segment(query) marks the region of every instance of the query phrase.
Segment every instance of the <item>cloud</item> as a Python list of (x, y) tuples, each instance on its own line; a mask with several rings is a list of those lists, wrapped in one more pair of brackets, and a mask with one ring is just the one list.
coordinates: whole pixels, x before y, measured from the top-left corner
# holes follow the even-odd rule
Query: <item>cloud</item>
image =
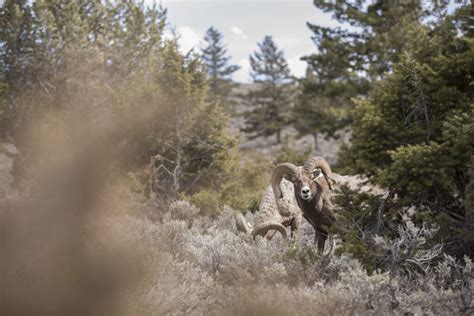
[(248, 35), (240, 28), (236, 26), (232, 26), (231, 28), (231, 32), (235, 35), (243, 39), (243, 40), (247, 40), (248, 39)]
[(179, 40), (180, 48), (181, 52), (185, 54), (195, 47), (197, 47), (199, 44), (202, 36), (195, 30), (191, 27), (187, 26), (181, 26), (176, 29), (177, 35), (179, 36)]

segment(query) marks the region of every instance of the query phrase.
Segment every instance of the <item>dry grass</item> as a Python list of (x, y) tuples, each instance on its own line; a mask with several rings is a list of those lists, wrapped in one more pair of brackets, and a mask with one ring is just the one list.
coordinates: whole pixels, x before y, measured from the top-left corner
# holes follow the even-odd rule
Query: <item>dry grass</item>
[[(436, 275), (421, 276), (415, 281), (391, 279), (388, 273), (367, 274), (358, 262), (348, 257), (320, 257), (310, 248), (280, 241), (254, 240), (243, 234), (238, 234), (230, 222), (231, 213), (224, 213), (218, 222), (199, 223), (200, 219), (188, 230), (189, 223), (182, 221), (152, 222), (145, 219), (130, 217), (131, 236), (141, 236), (141, 244), (150, 261), (148, 276), (143, 280), (142, 295), (137, 301), (138, 315), (145, 311), (155, 314), (274, 315), (347, 315), (424, 313), (431, 314), (460, 313), (472, 313), (474, 283), (472, 279), (472, 267), (469, 259), (464, 267), (449, 258), (438, 266)], [(452, 283), (450, 279), (456, 274), (465, 280)]]

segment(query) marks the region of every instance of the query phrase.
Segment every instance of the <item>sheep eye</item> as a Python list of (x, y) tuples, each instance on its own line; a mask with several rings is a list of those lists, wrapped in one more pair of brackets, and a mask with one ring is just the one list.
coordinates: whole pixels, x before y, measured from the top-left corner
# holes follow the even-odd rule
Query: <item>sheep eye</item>
[(313, 173), (313, 179), (314, 179), (320, 176), (321, 174), (321, 169), (318, 168), (314, 170)]

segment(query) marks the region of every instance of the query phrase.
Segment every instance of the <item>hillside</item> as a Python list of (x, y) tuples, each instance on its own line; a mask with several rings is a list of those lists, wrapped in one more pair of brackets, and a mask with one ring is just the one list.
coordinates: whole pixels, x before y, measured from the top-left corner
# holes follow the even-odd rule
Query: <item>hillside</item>
[[(246, 95), (247, 91), (255, 88), (255, 84), (241, 84), (232, 91), (235, 96), (231, 99), (237, 104), (232, 109), (229, 124), (229, 129), (232, 134), (239, 136), (239, 148), (242, 152), (249, 151), (256, 151), (268, 157), (272, 157), (276, 154), (281, 151), (283, 144), (276, 144), (276, 140), (275, 136), (271, 137), (259, 137), (255, 139), (249, 139), (248, 135), (240, 130), (245, 126), (245, 121), (241, 114), (250, 109), (242, 100), (242, 96)], [(318, 135), (318, 150), (314, 150), (314, 140), (312, 135), (300, 135), (295, 128), (291, 126), (286, 126), (282, 132), (282, 138), (288, 147), (300, 153), (304, 153), (311, 148), (311, 154), (323, 156), (332, 164), (336, 163), (340, 148), (343, 143), (349, 144), (351, 133), (349, 128), (342, 129), (336, 133), (339, 138), (327, 138), (323, 135)]]

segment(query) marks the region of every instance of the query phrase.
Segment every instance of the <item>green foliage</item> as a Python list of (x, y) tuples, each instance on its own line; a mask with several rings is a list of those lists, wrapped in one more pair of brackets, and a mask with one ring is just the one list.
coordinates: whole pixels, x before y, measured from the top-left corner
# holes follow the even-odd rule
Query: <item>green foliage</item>
[(266, 36), (262, 43), (257, 44), (259, 50), (250, 56), (251, 76), (256, 88), (250, 89), (244, 100), (250, 109), (244, 113), (246, 123), (246, 127), (242, 130), (249, 134), (250, 138), (256, 138), (262, 136), (266, 137), (276, 135), (277, 139), (277, 143), (281, 143), (281, 129), (289, 124), (289, 112), (291, 104), (290, 98), (292, 89), (290, 71), (282, 50), (278, 49), (271, 36)]
[(200, 209), (200, 214), (206, 216), (215, 217), (221, 213), (222, 207), (219, 192), (212, 190), (208, 190), (204, 189), (197, 192), (187, 197), (187, 200)]
[(474, 155), (473, 157), (472, 155), (471, 160), (469, 167), (469, 171), (470, 181), (467, 186), (466, 189), (466, 198), (465, 203), (466, 207), (469, 211), (469, 218), (471, 222), (474, 221)]
[(236, 146), (238, 141), (229, 135), (227, 128), (228, 118), (217, 104), (211, 104), (198, 109), (193, 115), (191, 119), (195, 122), (191, 127), (189, 132), (190, 138), (183, 152), (189, 161), (188, 165), (184, 170), (184, 174), (196, 175), (201, 178), (197, 179), (195, 175), (183, 180), (191, 183), (185, 190), (185, 192), (193, 192), (195, 183), (218, 190), (222, 184), (233, 177), (238, 168), (239, 158)]
[[(382, 201), (380, 197), (364, 193), (360, 193), (350, 189), (346, 186), (343, 186), (340, 192), (335, 196), (334, 201), (338, 207), (337, 212), (337, 226), (334, 231), (341, 237), (341, 246), (336, 249), (336, 254), (340, 255), (344, 253), (348, 253), (361, 262), (365, 269), (371, 273), (372, 272), (383, 267), (377, 258), (372, 238), (374, 233), (381, 234), (385, 232), (380, 227), (378, 232), (374, 232), (377, 220), (377, 213)], [(393, 214), (385, 214), (385, 221), (393, 221)]]
[(230, 96), (231, 91), (234, 86), (231, 80), (231, 75), (236, 71), (240, 69), (240, 67), (236, 65), (229, 65), (230, 56), (229, 56), (226, 48), (223, 42), (223, 35), (218, 30), (211, 26), (206, 32), (204, 39), (206, 47), (201, 49), (201, 58), (209, 76), (209, 92), (210, 100), (222, 99), (226, 102), (229, 102), (225, 99)]
[(472, 81), (474, 50), (473, 39), (461, 31), (463, 8), (442, 20), (431, 30), (426, 27), (419, 26), (416, 33), (408, 33), (417, 44), (409, 47), (404, 54), (398, 55), (398, 61), (393, 64), (393, 72), (375, 86), (370, 98), (356, 101), (356, 107), (353, 112), (353, 139), (351, 147), (345, 150), (343, 167), (355, 173), (371, 174), (377, 183), (396, 191), (398, 209), (411, 206), (419, 208), (419, 216), (425, 219), (436, 219), (441, 228), (437, 238), (446, 238), (457, 247), (447, 246), (446, 250), (457, 255), (474, 254), (472, 240), (463, 238), (472, 228), (465, 205), (466, 190), (471, 178), (468, 171), (469, 164), (474, 151), (474, 117)]
[[(447, 8), (446, 3), (436, 4), (434, 8), (424, 7), (422, 1), (413, 1), (400, 3), (383, 1), (356, 1), (348, 0), (333, 2), (318, 0), (313, 3), (324, 12), (332, 13), (334, 18), (342, 23), (347, 23), (358, 28), (357, 31), (345, 31), (338, 28), (327, 28), (308, 23), (309, 28), (314, 32), (314, 39), (317, 43), (321, 43), (323, 48), (322, 53), (313, 55), (311, 59), (320, 64), (330, 63), (331, 67), (327, 72), (335, 77), (345, 72), (356, 71), (363, 71), (370, 81), (379, 78), (389, 71), (394, 63), (398, 62), (402, 52), (417, 44), (411, 38), (412, 27), (420, 24), (422, 18), (430, 17), (437, 18), (435, 13), (446, 13)], [(337, 51), (341, 52), (338, 57)], [(332, 62), (328, 60), (333, 57)]]
[[(164, 47), (159, 59), (152, 60), (152, 67), (135, 77), (137, 93), (130, 94), (130, 85), (124, 85), (126, 99), (123, 111), (139, 111), (162, 119), (157, 122), (153, 121), (146, 129), (146, 137), (139, 140), (146, 151), (138, 163), (148, 163), (148, 194), (157, 193), (163, 196), (175, 198), (182, 194), (192, 195), (204, 189), (213, 191), (219, 190), (221, 185), (228, 180), (238, 167), (237, 140), (228, 134), (227, 127), (228, 118), (217, 103), (206, 103), (206, 75), (203, 71), (197, 56), (183, 57), (178, 51), (176, 43), (170, 41)], [(145, 82), (138, 77), (146, 77)], [(131, 140), (132, 144), (138, 140)]]
[(320, 257), (315, 248), (311, 246), (303, 246), (293, 245), (287, 249), (284, 255), (287, 260), (292, 261), (290, 260), (296, 261), (300, 263), (304, 266), (309, 266), (313, 265), (319, 261)]
[(351, 175), (355, 174), (353, 166), (352, 168), (353, 161), (353, 156), (349, 153), (349, 149), (350, 145), (346, 143), (343, 143), (340, 148), (337, 161), (334, 165), (331, 166), (332, 170), (333, 171), (339, 174)]
[[(334, 106), (333, 101), (330, 97), (324, 96), (324, 92), (310, 91), (313, 87), (309, 76), (301, 81), (301, 91), (296, 101), (292, 116), (293, 124), (302, 136), (309, 134), (313, 135), (316, 150), (319, 150), (317, 139), (318, 134), (323, 134), (327, 137), (334, 137), (336, 132), (347, 125), (349, 121), (349, 117), (347, 114), (347, 109), (343, 107)], [(349, 104), (349, 101), (344, 104)]]
[[(180, 55), (177, 41), (163, 41), (163, 34), (166, 23), (166, 10), (159, 6), (147, 6), (141, 1), (96, 2), (51, 0), (32, 2), (7, 1), (1, 6), (0, 38), (1, 122), (2, 136), (12, 137), (28, 151), (27, 140), (21, 138), (25, 127), (34, 126), (39, 135), (44, 126), (54, 126), (65, 135), (55, 135), (65, 139), (76, 133), (74, 126), (67, 126), (72, 121), (86, 120), (97, 126), (121, 125), (123, 132), (115, 142), (137, 154), (127, 160), (127, 172), (134, 169), (134, 179), (142, 184), (134, 186), (149, 198), (157, 197), (162, 201), (172, 200), (183, 194), (193, 195), (203, 190), (216, 191), (237, 170), (239, 159), (236, 149), (237, 141), (227, 133), (228, 118), (216, 102), (207, 103), (207, 75), (199, 58), (196, 54)], [(41, 117), (43, 126), (34, 123)]]
[[(377, 171), (379, 165), (387, 164), (389, 160), (389, 156), (383, 149), (388, 147), (392, 140), (392, 136), (395, 132), (395, 129), (390, 129), (386, 116), (381, 114), (381, 110), (366, 100), (355, 100), (356, 106), (352, 113), (353, 121), (353, 141), (347, 149), (347, 153), (342, 151), (341, 156), (346, 157), (346, 165), (342, 166), (354, 173), (363, 173), (371, 175)], [(375, 161), (364, 158), (369, 156), (378, 159)], [(355, 139), (365, 140), (355, 143)], [(356, 128), (363, 124), (364, 128)]]
[(439, 18), (430, 13), (432, 9), (446, 13), (446, 4), (433, 4), (434, 8), (425, 8), (420, 0), (403, 3), (382, 1), (314, 1), (315, 6), (325, 12), (332, 13), (333, 17), (340, 22), (356, 27), (349, 32), (338, 27), (333, 28), (307, 23), (313, 34), (312, 39), (317, 47), (317, 52), (302, 58), (308, 65), (306, 77), (300, 81), (299, 92), (292, 115), (292, 123), (302, 135), (310, 134), (314, 136), (316, 148), (318, 150), (317, 135), (323, 134), (332, 138), (336, 131), (350, 124), (352, 120), (348, 112), (353, 107), (352, 98), (370, 95), (374, 83), (384, 77), (392, 70), (394, 64), (398, 62), (405, 51), (418, 46), (417, 33), (423, 32), (422, 20), (428, 16), (437, 22)]
[(270, 182), (272, 167), (271, 163), (266, 158), (261, 155), (256, 155), (241, 163), (239, 167), (233, 175), (231, 179), (222, 186), (222, 201), (236, 210), (241, 211), (257, 211), (264, 191)]
[(436, 192), (449, 191), (449, 180), (443, 167), (446, 163), (444, 160), (446, 156), (442, 153), (440, 144), (432, 142), (428, 144), (422, 144), (403, 146), (399, 146), (395, 151), (388, 151), (392, 162), (388, 167), (379, 172), (379, 176), (380, 182), (387, 187), (397, 187), (400, 195), (405, 197), (410, 196), (409, 201), (413, 201), (413, 197), (420, 199), (426, 199), (436, 194)]
[[(57, 90), (59, 85), (66, 85), (73, 72), (81, 72), (91, 64), (87, 59), (91, 58), (99, 61), (93, 70), (94, 75), (107, 73), (108, 84), (124, 81), (131, 71), (148, 65), (150, 57), (161, 49), (163, 32), (166, 21), (166, 11), (160, 7), (152, 6), (145, 8), (144, 4), (136, 1), (118, 2), (98, 1), (94, 2), (86, 1), (38, 0), (33, 2), (27, 1), (5, 1), (0, 8), (0, 79), (8, 88), (7, 103), (0, 119), (3, 135), (15, 137), (16, 130), (24, 128), (22, 120), (31, 111), (38, 110), (39, 106), (24, 107), (25, 98), (38, 93), (50, 94), (52, 99), (63, 91)], [(60, 101), (43, 104), (50, 109), (56, 109), (67, 102)]]
[(249, 155), (248, 159), (242, 162), (237, 166), (233, 165), (233, 170), (231, 174), (214, 189), (204, 189), (197, 192), (188, 197), (189, 201), (201, 209), (201, 214), (212, 216), (216, 216), (223, 210), (226, 205), (238, 212), (244, 212), (248, 211), (253, 212), (257, 211), (263, 194), (269, 183), (272, 169), (272, 165), (269, 160), (259, 154), (253, 155)]

